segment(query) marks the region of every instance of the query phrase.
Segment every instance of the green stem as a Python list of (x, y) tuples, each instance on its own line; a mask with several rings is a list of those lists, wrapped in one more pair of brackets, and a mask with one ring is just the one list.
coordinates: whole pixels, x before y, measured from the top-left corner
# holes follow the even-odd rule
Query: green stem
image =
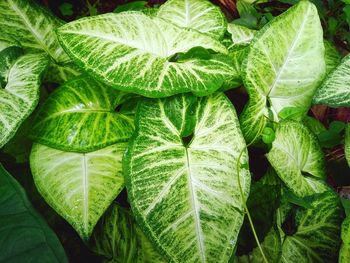
[(242, 149), (239, 155), (236, 167), (237, 171), (238, 180), (238, 184), (241, 197), (245, 212), (247, 215), (248, 220), (255, 239), (263, 259), (265, 263), (268, 263), (268, 260), (267, 260), (263, 250), (260, 243), (257, 235), (255, 229), (249, 210), (246, 204), (242, 188), (240, 180), (240, 160), (245, 150), (247, 150), (248, 147), (254, 143), (257, 138), (261, 135), (264, 125), (261, 125), (257, 134), (253, 139), (247, 146)]

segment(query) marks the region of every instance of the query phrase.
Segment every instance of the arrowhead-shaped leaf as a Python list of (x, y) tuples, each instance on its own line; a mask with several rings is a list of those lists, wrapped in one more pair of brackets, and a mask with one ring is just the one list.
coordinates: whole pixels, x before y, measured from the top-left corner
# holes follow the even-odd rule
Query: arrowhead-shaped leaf
[[(141, 227), (153, 243), (159, 247), (168, 259), (177, 262), (227, 262), (231, 255), (244, 217), (242, 200), (238, 183), (240, 181), (245, 200), (249, 193), (250, 178), (246, 146), (241, 133), (235, 111), (231, 104), (222, 93), (216, 93), (211, 96), (200, 98), (188, 95), (180, 95), (161, 100), (144, 100), (139, 105), (135, 120), (136, 131), (127, 150), (124, 172), (126, 178), (128, 193), (132, 208)], [(239, 179), (237, 173), (237, 166), (241, 167)], [(238, 155), (243, 152), (239, 164)]]
[(180, 61), (176, 61), (178, 55), (200, 47), (222, 53), (227, 53), (226, 48), (218, 41), (206, 35), (193, 30), (180, 28), (157, 17), (148, 17), (140, 12), (132, 11), (115, 14), (107, 14), (81, 19), (67, 24), (58, 29), (59, 40), (69, 55), (81, 66), (92, 75), (117, 89), (143, 95), (149, 97), (164, 97), (183, 92), (192, 92), (200, 96), (210, 94), (219, 88), (226, 79), (230, 79), (232, 74), (232, 64), (229, 58), (221, 54), (213, 55), (208, 53), (210, 58), (193, 57)]
[(296, 213), (295, 217), (296, 231), (294, 234), (285, 236), (283, 241), (281, 263), (299, 262), (302, 263), (313, 263), (336, 262), (338, 257), (338, 252), (340, 244), (340, 226), (342, 219), (342, 211), (339, 197), (329, 189), (329, 191), (319, 195), (315, 195), (314, 201), (312, 201), (312, 209), (299, 208)]
[(30, 157), (30, 165), (36, 187), (47, 203), (59, 214), (72, 225), (83, 239), (88, 239), (91, 234), (94, 227), (101, 216), (124, 187), (124, 179), (122, 175), (122, 157), (127, 143), (119, 143), (107, 147), (100, 150), (88, 153), (82, 153), (66, 152), (58, 150), (39, 144), (34, 144), (32, 150)]
[(0, 163), (0, 241), (0, 262), (41, 262), (64, 263), (68, 262), (62, 246), (54, 233), (43, 219), (34, 209), (28, 200), (23, 188), (4, 168)]
[(158, 263), (165, 262), (141, 231), (128, 211), (117, 204), (113, 204), (106, 212), (97, 225), (91, 238), (91, 249), (96, 253), (104, 256), (110, 260), (107, 262), (120, 263), (133, 263), (137, 262), (150, 263)]
[(30, 48), (41, 49), (50, 55), (55, 60), (53, 61), (62, 63), (70, 60), (63, 50), (60, 46), (56, 38), (54, 30), (65, 23), (54, 16), (50, 12), (36, 4), (31, 0), (2, 0), (0, 3), (0, 18), (1, 38), (9, 40), (16, 39), (24, 48)]
[(104, 85), (90, 77), (82, 76), (68, 82), (53, 92), (43, 105), (40, 110), (32, 130), (32, 138), (36, 141), (54, 148), (69, 151), (84, 152), (96, 150), (118, 142), (127, 141), (131, 136), (134, 129), (134, 114), (122, 108), (118, 111), (115, 109), (131, 96), (123, 92), (118, 91)]
[(321, 86), (317, 91), (313, 99), (313, 104), (324, 104), (333, 107), (350, 107), (350, 72), (349, 74), (350, 66), (350, 54), (344, 58), (339, 66), (332, 72), (328, 75), (326, 79)]
[(226, 26), (227, 22), (225, 17), (218, 6), (213, 5), (210, 1), (206, 0), (169, 0), (159, 8), (157, 16), (174, 24), (180, 27), (194, 29), (202, 33), (205, 33), (216, 39), (221, 39), (226, 31)]
[(275, 19), (258, 32), (250, 45), (249, 52), (243, 66), (243, 70), (244, 74), (243, 78), (244, 84), (249, 94), (250, 100), (248, 104), (240, 117), (243, 133), (248, 141), (252, 141), (257, 134), (264, 126), (267, 118), (273, 121), (278, 121), (278, 113), (285, 107), (295, 107), (302, 108), (306, 114), (310, 106), (312, 98), (325, 73), (323, 34), (316, 7), (311, 3), (307, 1), (300, 1), (300, 2)]
[[(10, 58), (13, 54), (11, 51), (13, 47), (9, 47), (0, 52), (0, 59), (4, 64), (1, 65), (0, 72), (0, 76), (4, 77), (0, 82), (1, 86), (4, 85), (4, 89), (0, 88), (0, 148), (6, 144), (15, 134), (17, 130), (24, 120), (30, 115), (37, 105), (39, 98), (39, 90), (42, 76), (49, 63), (46, 55), (42, 53), (28, 54), (7, 60), (10, 51)], [(5, 61), (10, 62), (12, 63), (6, 63)]]
[(328, 188), (323, 181), (326, 175), (325, 170), (324, 158), (322, 150), (316, 138), (303, 124), (292, 121), (283, 121), (278, 124), (275, 135), (276, 137), (272, 144), (272, 148), (267, 155), (267, 158), (278, 175), (289, 188), (299, 197), (303, 197), (328, 190)]

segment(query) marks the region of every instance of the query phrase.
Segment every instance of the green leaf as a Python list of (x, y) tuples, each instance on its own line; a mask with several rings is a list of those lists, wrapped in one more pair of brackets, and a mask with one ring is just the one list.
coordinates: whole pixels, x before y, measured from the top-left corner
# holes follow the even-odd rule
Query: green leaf
[(99, 219), (111, 203), (117, 196), (124, 187), (124, 180), (122, 174), (122, 157), (127, 143), (119, 143), (107, 147), (100, 150), (88, 153), (82, 153), (66, 152), (58, 150), (39, 144), (34, 144), (32, 150), (30, 157), (30, 164), (35, 184), (38, 190), (47, 203), (59, 214), (72, 225), (83, 239), (88, 239), (91, 234), (94, 227)]
[[(281, 239), (279, 235), (278, 231), (273, 228), (271, 228), (271, 229), (266, 236), (261, 244), (261, 246), (264, 252), (265, 256), (269, 263), (270, 262), (279, 262), (279, 261), (281, 254)], [(252, 252), (251, 252), (247, 255), (239, 256), (241, 257), (236, 257), (236, 261), (233, 262), (238, 263), (265, 263), (265, 262), (261, 255), (259, 248), (254, 248)]]
[(313, 133), (318, 136), (318, 135), (327, 130), (323, 124), (321, 122), (314, 118), (309, 116), (305, 116), (303, 120), (303, 124)]
[[(133, 211), (139, 224), (150, 239), (164, 254), (168, 260), (179, 262), (227, 262), (233, 251), (244, 216), (242, 200), (237, 180), (240, 178), (244, 199), (248, 197), (250, 182), (250, 174), (248, 169), (241, 168), (239, 178), (237, 172), (237, 166), (248, 164), (248, 159), (245, 142), (240, 131), (235, 111), (231, 104), (222, 93), (216, 93), (211, 96), (199, 98), (185, 94), (161, 100), (145, 100), (140, 103), (137, 111), (135, 123), (136, 131), (129, 145), (124, 162), (124, 171), (128, 192), (128, 197), (131, 203)], [(242, 150), (242, 155), (238, 164), (238, 156)]]
[(227, 26), (227, 30), (231, 35), (233, 45), (246, 45), (250, 43), (253, 39), (257, 31), (255, 30), (250, 29), (246, 27), (232, 23), (229, 23)]
[(203, 96), (211, 93), (218, 89), (226, 79), (230, 79), (232, 75), (232, 63), (229, 58), (223, 55), (212, 55), (212, 59), (206, 60), (196, 58), (182, 62), (170, 62), (170, 58), (179, 53), (185, 53), (194, 47), (202, 47), (216, 52), (227, 53), (227, 49), (218, 41), (206, 35), (193, 30), (180, 28), (156, 17), (150, 17), (135, 11), (116, 14), (108, 14), (85, 18), (67, 24), (58, 29), (58, 36), (61, 43), (71, 57), (88, 72), (102, 81), (117, 89), (143, 95), (149, 97), (163, 97), (185, 92), (192, 92), (199, 96)]
[(113, 204), (106, 212), (97, 225), (91, 238), (90, 247), (96, 254), (102, 255), (107, 258), (109, 263), (133, 263), (137, 262), (150, 263), (158, 263), (165, 262), (141, 231), (128, 211), (117, 204)]
[(62, 3), (59, 7), (59, 9), (62, 15), (65, 16), (69, 16), (73, 15), (73, 7), (71, 3), (63, 2), (65, 3)]
[(350, 5), (346, 5), (343, 9), (343, 11), (345, 15), (346, 21), (349, 27), (350, 25)]
[(316, 193), (320, 193), (328, 189), (323, 181), (326, 176), (325, 171), (324, 156), (316, 138), (305, 126), (300, 123), (292, 121), (284, 121), (279, 123), (276, 130), (276, 138), (272, 144), (272, 148), (267, 155), (267, 159), (276, 171), (278, 175), (287, 186), (296, 196), (303, 197)]
[(344, 145), (345, 151), (345, 156), (347, 160), (349, 167), (350, 165), (350, 124), (348, 124), (346, 128), (345, 135), (345, 141)]
[[(41, 82), (41, 78), (48, 65), (48, 61), (47, 56), (42, 53), (38, 53), (34, 54), (29, 54), (21, 56), (13, 62), (11, 66), (5, 71), (6, 73), (5, 85), (4, 89), (0, 88), (0, 148), (2, 148), (14, 135), (24, 120), (30, 115), (37, 105), (39, 98), (39, 90)], [(0, 53), (0, 60), (4, 59), (4, 55), (11, 47), (4, 50)]]
[(133, 1), (135, 2), (124, 3), (126, 4), (119, 5), (115, 8), (113, 12), (116, 13), (118, 13), (126, 11), (141, 11), (145, 9), (147, 9), (148, 2), (146, 1)]
[(338, 65), (334, 71), (329, 74), (325, 80), (322, 85), (317, 91), (313, 99), (313, 104), (323, 104), (328, 106), (337, 108), (338, 107), (350, 107), (350, 76), (349, 72), (350, 68), (350, 54), (342, 60), (340, 65)]
[(335, 46), (330, 41), (324, 40), (325, 52), (325, 53), (326, 73), (328, 74), (331, 72), (340, 64), (341, 60), (341, 56), (339, 52)]
[(285, 107), (278, 113), (278, 117), (282, 120), (291, 120), (300, 121), (304, 118), (305, 112), (305, 111), (303, 108), (299, 107)]
[(54, 91), (41, 107), (32, 130), (31, 137), (38, 142), (57, 149), (69, 151), (84, 152), (96, 150), (115, 143), (126, 141), (130, 138), (134, 129), (134, 114), (129, 111), (122, 108), (117, 112), (116, 108), (133, 95), (117, 91), (102, 84), (87, 76), (82, 76), (68, 82), (63, 85)]
[(256, 35), (250, 46), (249, 52), (243, 66), (243, 82), (249, 94), (250, 99), (240, 118), (243, 133), (247, 141), (251, 142), (257, 134), (262, 125), (266, 125), (266, 118), (274, 121), (278, 121), (278, 114), (283, 108), (292, 107), (303, 109), (305, 115), (311, 104), (311, 100), (325, 73), (323, 34), (317, 11), (314, 5), (307, 1), (301, 1), (276, 18), (261, 29)]
[(321, 263), (326, 262), (336, 262), (338, 256), (338, 252), (340, 244), (340, 226), (342, 219), (342, 211), (338, 196), (334, 193), (329, 191), (319, 195), (315, 195), (314, 201), (312, 203), (313, 208), (309, 209), (299, 208), (296, 213), (295, 222), (297, 229), (295, 233), (291, 235), (287, 234), (284, 239), (282, 246), (282, 252), (281, 263), (299, 262), (304, 263), (317, 262)]
[(190, 28), (209, 35), (214, 38), (221, 39), (224, 35), (226, 28), (227, 23), (224, 15), (219, 7), (214, 5), (210, 1), (204, 0), (169, 0), (160, 7), (157, 16), (178, 26), (184, 28)]
[(42, 217), (36, 212), (28, 200), (24, 190), (21, 186), (4, 168), (0, 163), (0, 240), (0, 262), (51, 262), (64, 263), (68, 262), (63, 248), (54, 232), (49, 227)]
[(346, 128), (346, 124), (344, 122), (338, 121), (332, 121), (329, 125), (329, 130), (339, 134)]
[(9, 40), (16, 39), (24, 48), (33, 48), (42, 50), (49, 54), (53, 58), (55, 62), (60, 62), (60, 63), (69, 61), (69, 58), (60, 46), (55, 35), (54, 30), (64, 24), (64, 22), (58, 19), (45, 9), (41, 7), (37, 4), (30, 0), (2, 0), (0, 3), (0, 19), (1, 37)]
[(78, 67), (73, 63), (68, 63), (64, 65), (60, 65), (55, 63), (50, 63), (47, 73), (44, 80), (46, 82), (54, 83), (58, 84), (62, 84), (67, 81), (72, 79), (82, 74), (82, 73)]
[(319, 141), (322, 148), (332, 148), (340, 144), (341, 144), (342, 138), (342, 136), (338, 133), (331, 130), (325, 130), (327, 131), (320, 132), (320, 133), (318, 136)]
[(350, 261), (350, 216), (347, 216), (343, 222), (341, 226), (341, 234), (342, 244), (339, 253), (339, 263), (346, 263)]
[(262, 139), (264, 143), (269, 144), (273, 142), (275, 138), (275, 133), (273, 129), (269, 127), (265, 127), (262, 133)]

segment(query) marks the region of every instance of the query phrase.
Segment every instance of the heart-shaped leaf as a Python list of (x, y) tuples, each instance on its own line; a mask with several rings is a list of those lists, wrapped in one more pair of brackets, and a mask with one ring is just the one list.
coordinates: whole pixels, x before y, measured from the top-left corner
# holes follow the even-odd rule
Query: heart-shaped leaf
[(226, 31), (226, 19), (220, 8), (214, 5), (210, 1), (204, 0), (169, 0), (159, 8), (157, 16), (174, 24), (180, 27), (194, 29), (202, 33), (205, 33), (216, 39), (221, 39)]
[(53, 29), (55, 29), (64, 24), (64, 22), (54, 16), (48, 11), (31, 0), (2, 0), (0, 3), (0, 18), (1, 38), (9, 40), (16, 39), (24, 48), (33, 48), (43, 50), (51, 56), (55, 62), (64, 63), (70, 60), (58, 43)]
[(323, 181), (326, 175), (325, 172), (324, 156), (316, 137), (302, 124), (294, 121), (283, 121), (278, 124), (275, 135), (276, 137), (272, 144), (272, 148), (267, 155), (267, 158), (278, 175), (289, 188), (298, 196), (303, 197), (328, 190), (327, 187)]
[(18, 57), (12, 52), (14, 48), (10, 47), (0, 52), (0, 59), (3, 63), (0, 69), (0, 76), (3, 76), (1, 86), (4, 85), (4, 89), (0, 88), (0, 148), (2, 148), (15, 134), (22, 122), (30, 115), (37, 105), (39, 98), (39, 90), (42, 76), (49, 63), (46, 55), (42, 53), (28, 54)]
[(227, 53), (226, 48), (218, 41), (206, 35), (193, 30), (180, 28), (157, 17), (149, 17), (140, 12), (133, 11), (114, 14), (107, 14), (81, 19), (67, 24), (58, 29), (59, 40), (67, 52), (80, 66), (100, 80), (117, 89), (140, 94), (149, 97), (164, 97), (183, 92), (192, 92), (200, 96), (210, 94), (219, 88), (225, 80), (232, 78), (232, 64), (229, 58), (221, 54), (211, 55), (211, 59), (193, 58), (179, 62), (175, 61), (178, 54), (185, 53), (193, 48), (200, 47), (222, 53)]
[(39, 144), (34, 144), (32, 150), (30, 157), (30, 165), (36, 187), (47, 203), (59, 214), (71, 224), (83, 239), (88, 239), (91, 234), (94, 227), (99, 219), (111, 203), (117, 196), (124, 187), (124, 179), (122, 175), (122, 157), (127, 143), (119, 143), (107, 147), (100, 150), (88, 153), (82, 153), (66, 152), (58, 150)]
[(48, 226), (44, 220), (34, 209), (28, 200), (23, 188), (4, 168), (0, 163), (0, 241), (0, 262), (51, 262), (64, 263), (68, 262), (63, 248), (55, 234)]
[(350, 54), (344, 58), (339, 66), (332, 72), (328, 75), (326, 79), (322, 85), (317, 91), (313, 99), (313, 104), (322, 104), (327, 105), (333, 107), (350, 107), (350, 76), (349, 72), (350, 68)]
[(91, 238), (90, 247), (96, 253), (104, 256), (110, 260), (109, 262), (132, 263), (136, 262), (151, 263), (158, 263), (165, 262), (150, 242), (141, 231), (128, 211), (117, 204), (112, 204), (110, 208), (106, 212), (97, 225)]
[(110, 88), (88, 76), (82, 76), (63, 84), (60, 88), (56, 89), (44, 103), (39, 112), (34, 126), (32, 130), (32, 138), (36, 141), (54, 148), (69, 151), (83, 152), (92, 151), (119, 142), (127, 141), (131, 136), (134, 129), (134, 114), (128, 110), (117, 110), (115, 109), (131, 96), (131, 95)]
[(324, 77), (325, 69), (323, 35), (321, 24), (318, 15), (316, 7), (311, 3), (307, 1), (300, 1), (300, 2), (275, 19), (258, 32), (250, 45), (249, 52), (243, 66), (243, 70), (244, 74), (243, 78), (244, 84), (249, 94), (250, 99), (240, 118), (243, 133), (247, 141), (252, 141), (266, 124), (267, 120), (278, 121), (278, 113), (285, 107), (292, 107), (303, 108), (305, 115), (310, 106), (312, 98), (316, 89)]
[[(159, 247), (168, 259), (178, 262), (227, 262), (232, 254), (244, 216), (242, 199), (246, 199), (248, 195), (250, 183), (250, 174), (248, 168), (248, 158), (245, 143), (241, 133), (235, 111), (231, 104), (222, 93), (216, 93), (211, 96), (200, 98), (188, 95), (180, 95), (161, 100), (145, 100), (140, 102), (136, 115), (136, 131), (127, 150), (124, 171), (126, 178), (129, 199), (134, 213), (141, 227), (153, 243)], [(243, 198), (240, 193), (239, 181), (242, 189)], [(241, 167), (239, 176), (236, 168)], [(239, 161), (239, 153), (243, 153)]]

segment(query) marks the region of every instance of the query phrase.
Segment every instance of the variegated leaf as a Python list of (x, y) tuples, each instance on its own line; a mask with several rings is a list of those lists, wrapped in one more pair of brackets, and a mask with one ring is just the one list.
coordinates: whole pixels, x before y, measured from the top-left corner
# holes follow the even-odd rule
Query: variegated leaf
[(342, 219), (342, 209), (338, 196), (330, 190), (320, 195), (315, 195), (311, 209), (299, 208), (296, 213), (295, 218), (296, 232), (291, 235), (289, 234), (284, 237), (282, 245), (282, 250), (281, 263), (288, 263), (292, 262), (309, 263), (337, 262), (339, 248), (340, 246), (340, 226)]
[(338, 262), (341, 263), (346, 263), (350, 261), (350, 218), (348, 215), (343, 222), (341, 226), (341, 234), (342, 244), (339, 253), (339, 258)]
[(224, 35), (226, 28), (227, 23), (224, 15), (218, 6), (216, 6), (207, 0), (169, 0), (160, 7), (157, 16), (174, 24), (180, 27), (194, 29), (200, 32), (205, 33), (216, 39), (221, 39)]
[[(246, 146), (241, 133), (235, 111), (231, 104), (222, 93), (216, 93), (211, 96), (200, 98), (188, 95), (180, 95), (161, 100), (146, 100), (140, 103), (136, 115), (136, 132), (129, 145), (125, 159), (124, 173), (126, 177), (129, 198), (137, 220), (147, 236), (162, 250), (167, 259), (173, 262), (227, 262), (233, 251), (244, 216), (242, 200), (238, 185), (240, 180), (245, 200), (249, 194), (250, 179)], [(240, 175), (237, 174), (237, 164), (240, 169)], [(238, 157), (242, 151), (242, 155), (239, 163)]]
[(73, 63), (69, 63), (62, 65), (57, 64), (55, 63), (51, 63), (50, 65), (47, 73), (44, 80), (46, 82), (61, 84), (74, 78), (82, 74), (81, 70)]
[(69, 151), (84, 152), (96, 150), (118, 142), (127, 141), (132, 135), (134, 128), (134, 114), (128, 110), (116, 110), (117, 106), (121, 105), (124, 101), (131, 97), (131, 95), (110, 88), (88, 76), (82, 76), (66, 83), (54, 91), (41, 107), (32, 130), (32, 138), (36, 141), (54, 148)]
[(32, 150), (30, 157), (30, 164), (35, 184), (38, 190), (47, 203), (59, 214), (72, 225), (83, 239), (88, 239), (91, 234), (94, 227), (101, 216), (124, 187), (124, 179), (122, 175), (122, 157), (126, 147), (126, 143), (118, 143), (96, 151), (88, 153), (82, 153), (66, 152), (58, 150), (39, 144), (34, 144)]
[(64, 22), (58, 19), (45, 9), (41, 7), (31, 0), (0, 0), (0, 20), (1, 38), (9, 40), (16, 39), (24, 48), (33, 48), (43, 50), (51, 56), (55, 62), (63, 63), (69, 61), (69, 58), (60, 46), (56, 38), (54, 30), (58, 27), (64, 24)]
[(340, 64), (341, 60), (341, 56), (339, 52), (335, 46), (330, 41), (326, 40), (324, 40), (325, 52), (325, 53), (326, 73), (328, 74), (331, 72)]
[[(268, 233), (265, 238), (261, 243), (261, 246), (264, 252), (264, 254), (269, 263), (275, 263), (279, 262), (281, 255), (281, 247), (282, 249), (281, 239), (279, 233), (276, 229), (272, 228)], [(234, 263), (265, 263), (260, 251), (259, 248), (255, 247), (248, 255), (239, 256), (241, 257), (236, 257)]]
[(325, 73), (324, 49), (322, 29), (316, 7), (311, 3), (307, 1), (300, 1), (300, 2), (275, 19), (258, 32), (250, 45), (249, 52), (243, 66), (243, 70), (244, 74), (243, 78), (244, 84), (249, 94), (250, 100), (243, 113), (240, 118), (243, 133), (247, 141), (252, 141), (261, 127), (256, 125), (266, 123), (266, 119), (277, 121), (279, 112), (286, 107), (297, 107), (301, 109), (306, 113), (310, 107), (312, 98)]
[(116, 263), (158, 263), (165, 262), (141, 231), (128, 211), (117, 204), (112, 204), (112, 205), (103, 216), (97, 225), (93, 233), (90, 244), (91, 249), (97, 254), (102, 255), (107, 259), (103, 262)]
[(278, 124), (275, 135), (276, 137), (272, 144), (272, 148), (267, 155), (268, 160), (279, 176), (288, 187), (292, 191), (299, 197), (303, 197), (328, 190), (324, 180), (326, 176), (325, 171), (325, 166), (323, 153), (317, 139), (303, 124), (292, 121), (283, 121)]
[(345, 141), (344, 145), (345, 151), (345, 156), (347, 160), (349, 166), (350, 168), (350, 124), (348, 124), (345, 131)]
[(227, 26), (227, 30), (231, 35), (232, 42), (234, 46), (246, 45), (250, 43), (253, 39), (255, 35), (258, 32), (255, 30), (253, 30), (244, 26), (232, 23), (229, 23)]
[(322, 104), (327, 105), (333, 107), (350, 107), (350, 55), (347, 55), (341, 62), (335, 70), (328, 75), (326, 79), (321, 86), (317, 91), (313, 99), (313, 104)]
[[(3, 84), (5, 85), (3, 89), (0, 87), (0, 148), (6, 144), (15, 134), (22, 122), (30, 115), (37, 105), (39, 98), (39, 90), (42, 76), (49, 62), (46, 55), (42, 53), (38, 53), (36, 54), (29, 54), (18, 57), (16, 55), (7, 66), (2, 72), (6, 72)], [(12, 48), (10, 47), (0, 52), (0, 60), (4, 61), (3, 59), (7, 51)]]
[(81, 19), (67, 24), (58, 29), (58, 34), (60, 41), (67, 52), (77, 63), (94, 76), (117, 89), (140, 94), (149, 97), (164, 97), (183, 92), (192, 92), (200, 96), (210, 94), (219, 88), (225, 80), (232, 78), (232, 66), (229, 58), (223, 55), (208, 55), (211, 59), (204, 59), (196, 56), (180, 61), (176, 61), (178, 53), (185, 53), (194, 48), (200, 47), (227, 54), (227, 49), (218, 41), (208, 36), (190, 29), (183, 29), (169, 23), (157, 17), (149, 17), (137, 11), (114, 14), (107, 14)]

